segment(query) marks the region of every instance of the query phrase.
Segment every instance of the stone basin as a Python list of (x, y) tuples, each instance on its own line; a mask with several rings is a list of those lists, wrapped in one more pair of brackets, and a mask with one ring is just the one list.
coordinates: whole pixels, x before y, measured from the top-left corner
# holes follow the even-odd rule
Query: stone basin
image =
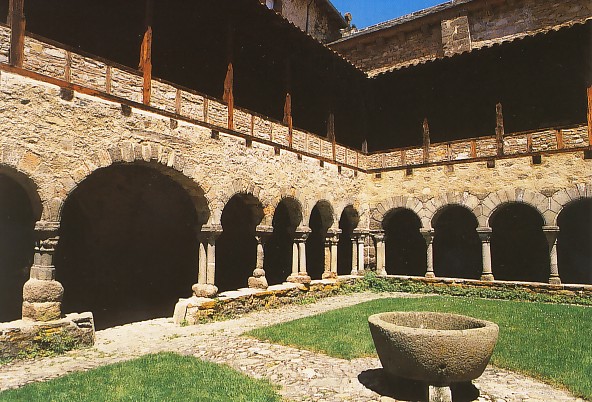
[(370, 316), (368, 320), (374, 343), (383, 367), (388, 375), (398, 379), (402, 378), (420, 381), (436, 387), (447, 387), (454, 383), (471, 381), (481, 376), (489, 361), (497, 341), (499, 329), (495, 323), (455, 314), (426, 312), (388, 312)]

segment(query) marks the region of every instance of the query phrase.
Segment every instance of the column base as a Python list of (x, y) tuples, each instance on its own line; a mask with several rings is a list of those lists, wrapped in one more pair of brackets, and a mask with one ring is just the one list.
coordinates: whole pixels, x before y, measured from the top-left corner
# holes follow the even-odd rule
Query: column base
[(305, 273), (304, 274), (292, 275), (289, 276), (286, 281), (288, 282), (302, 284), (310, 284), (312, 279), (310, 279), (312, 278)]
[(333, 272), (324, 272), (322, 275), (322, 279), (337, 279), (337, 273)]
[(452, 402), (452, 393), (450, 387), (440, 387), (429, 385), (428, 388), (428, 402)]
[(22, 314), (23, 320), (30, 321), (35, 321), (44, 322), (58, 320), (61, 318), (61, 302), (30, 302), (24, 301), (22, 307)]
[(557, 276), (551, 276), (549, 280), (549, 284), (554, 285), (561, 285), (561, 281), (559, 277)]
[(209, 284), (195, 284), (192, 286), (193, 294), (194, 296), (199, 297), (209, 298), (213, 298), (217, 295), (218, 291), (218, 289), (215, 285)]
[(260, 277), (256, 277), (252, 276), (254, 277), (249, 277), (248, 282), (248, 287), (254, 289), (261, 289), (266, 290), (269, 286), (265, 276)]
[(434, 279), (436, 278), (435, 273), (431, 272), (427, 272), (425, 275), (425, 278), (430, 279)]
[(481, 281), (493, 282), (495, 279), (493, 274), (482, 274), (480, 278)]

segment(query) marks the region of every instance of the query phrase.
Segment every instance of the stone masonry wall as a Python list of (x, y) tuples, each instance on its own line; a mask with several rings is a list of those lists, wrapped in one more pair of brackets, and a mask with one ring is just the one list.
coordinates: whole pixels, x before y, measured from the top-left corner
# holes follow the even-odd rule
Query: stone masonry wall
[(170, 119), (154, 113), (134, 109), (127, 117), (120, 104), (76, 93), (72, 101), (62, 100), (59, 87), (2, 71), (0, 78), (0, 125), (4, 134), (0, 137), (0, 165), (9, 167), (26, 175), (34, 182), (43, 203), (43, 220), (59, 222), (62, 204), (75, 187), (95, 170), (117, 163), (137, 163), (148, 164), (177, 180), (191, 194), (204, 193), (211, 213), (209, 224), (219, 224), (222, 210), (232, 195), (241, 192), (253, 193), (263, 203), (266, 215), (262, 224), (270, 225), (275, 207), (283, 197), (294, 197), (302, 206), (305, 226), (315, 203), (323, 198), (332, 205), (337, 223), (342, 210), (350, 203), (362, 214), (367, 208), (362, 197), (364, 177), (347, 168), (342, 168), (340, 174), (335, 164), (320, 165), (319, 160), (287, 151), (276, 154), (274, 146), (255, 142), (249, 147), (244, 138), (220, 133), (218, 139), (214, 139), (210, 129), (181, 121), (176, 125), (171, 124)]
[(581, 23), (592, 18), (592, 3), (584, 0), (565, 1), (549, 0), (529, 0), (495, 1), (473, 0), (454, 7), (450, 7), (438, 13), (427, 15), (408, 22), (364, 34), (358, 34), (332, 44), (332, 48), (342, 54), (357, 66), (372, 75), (385, 71), (396, 69), (486, 46), (576, 23)]

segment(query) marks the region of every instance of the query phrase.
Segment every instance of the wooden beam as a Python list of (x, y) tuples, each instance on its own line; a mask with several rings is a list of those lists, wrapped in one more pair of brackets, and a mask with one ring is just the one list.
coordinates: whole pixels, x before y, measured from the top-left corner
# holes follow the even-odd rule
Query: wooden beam
[(592, 150), (592, 85), (591, 85), (589, 86), (588, 87), (588, 145)]
[(429, 161), (430, 136), (429, 126), (428, 119), (424, 117), (423, 124), (423, 159), (424, 163), (428, 163)]
[(336, 143), (335, 128), (335, 124), (334, 113), (330, 112), (328, 117), (327, 124), (327, 136), (328, 140), (332, 142), (333, 158), (333, 160), (336, 160)]
[(11, 28), (10, 52), (9, 55), (9, 64), (16, 67), (22, 67), (24, 59), (24, 42), (26, 22), (24, 12), (24, 0), (9, 0), (8, 22)]
[(503, 143), (503, 137), (505, 133), (504, 128), (504, 124), (502, 104), (497, 102), (496, 107), (496, 128), (495, 132), (496, 136), (496, 142), (497, 154), (500, 156), (504, 154)]
[(288, 139), (290, 148), (293, 144), (293, 128), (292, 109), (291, 94), (288, 92), (286, 95), (284, 107), (284, 114), (283, 123), (287, 125), (289, 130), (289, 135)]
[(227, 103), (228, 109), (228, 129), (232, 130), (234, 126), (233, 121), (234, 100), (233, 89), (234, 84), (233, 69), (233, 63), (228, 64), (227, 72), (224, 83), (223, 101)]
[(143, 104), (150, 105), (151, 93), (152, 69), (152, 36), (153, 0), (146, 0), (145, 7), (145, 30), (141, 46), (139, 68), (143, 73)]

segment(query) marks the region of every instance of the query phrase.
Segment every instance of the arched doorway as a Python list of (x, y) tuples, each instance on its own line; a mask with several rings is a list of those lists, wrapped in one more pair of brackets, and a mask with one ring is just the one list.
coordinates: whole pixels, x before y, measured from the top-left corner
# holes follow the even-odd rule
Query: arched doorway
[(228, 202), (222, 212), (221, 221), (223, 232), (216, 242), (216, 268), (215, 283), (221, 292), (247, 287), (249, 278), (256, 266), (257, 251), (256, 228), (264, 216), (261, 202), (251, 194), (240, 193), (232, 197)]
[(450, 205), (439, 211), (433, 219), (432, 225), (435, 230), (435, 234), (433, 246), (434, 250), (434, 272), (437, 277), (443, 277), (473, 279), (479, 279), (482, 272), (481, 241), (476, 231), (478, 221), (471, 211), (461, 206), (455, 205)]
[(292, 198), (284, 198), (278, 204), (275, 210), (272, 223), (273, 227), (273, 232), (265, 246), (265, 253), (264, 268), (266, 272), (266, 278), (271, 286), (272, 285), (283, 283), (290, 276), (292, 268), (292, 259), (295, 231), (302, 221), (302, 211), (298, 202)]
[(592, 199), (582, 199), (570, 203), (563, 210), (558, 217), (558, 225), (560, 229), (557, 246), (559, 274), (562, 282), (570, 284), (592, 284)]
[(547, 241), (542, 229), (544, 222), (542, 217), (536, 209), (526, 204), (518, 203), (508, 203), (499, 207), (490, 218), (490, 225), (492, 229), (491, 241), (492, 269), (494, 277), (498, 280), (539, 282), (548, 282), (550, 273), (549, 271), (550, 261)]
[(426, 255), (427, 247), (424, 238), (420, 232), (421, 224), (420, 218), (412, 211), (407, 209), (402, 208), (393, 210), (387, 213), (383, 221), (383, 227), (385, 231), (385, 249), (386, 270), (389, 275), (397, 275), (424, 276), (427, 270)]
[(197, 234), (202, 224), (196, 211), (207, 207), (207, 203), (198, 190), (191, 196), (178, 183), (156, 169), (142, 165), (115, 165), (94, 172), (73, 191), (64, 204), (60, 234), (55, 260), (57, 278), (65, 287), (63, 311), (93, 311), (97, 329), (158, 317), (170, 316), (179, 297), (189, 296), (192, 283), (196, 283), (198, 264), (198, 247)]
[(36, 219), (29, 196), (23, 187), (10, 176), (0, 172), (0, 323), (20, 319), (23, 299), (22, 291), (24, 283), (28, 280), (34, 249), (34, 227)]
[(338, 249), (338, 275), (347, 275), (351, 274), (352, 268), (352, 263), (353, 249), (352, 238), (354, 230), (358, 225), (359, 221), (359, 215), (353, 206), (348, 205), (344, 210), (341, 215), (339, 223), (339, 228), (342, 230), (339, 236)]
[(325, 245), (325, 241), (328, 229), (333, 225), (333, 210), (330, 204), (326, 201), (319, 201), (312, 210), (309, 222), (311, 232), (306, 242), (306, 252), (307, 272), (311, 279), (321, 279), (324, 271)]

